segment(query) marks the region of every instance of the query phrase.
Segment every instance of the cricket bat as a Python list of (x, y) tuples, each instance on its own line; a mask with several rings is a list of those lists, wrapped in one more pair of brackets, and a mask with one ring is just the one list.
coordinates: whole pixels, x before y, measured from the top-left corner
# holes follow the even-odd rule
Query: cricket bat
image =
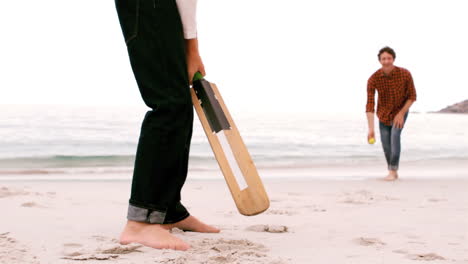
[(239, 212), (244, 215), (249, 216), (260, 214), (269, 208), (269, 199), (254, 163), (226, 106), (215, 84), (211, 83), (204, 79), (200, 73), (196, 73), (193, 80), (193, 84), (191, 90), (192, 101), (210, 144)]

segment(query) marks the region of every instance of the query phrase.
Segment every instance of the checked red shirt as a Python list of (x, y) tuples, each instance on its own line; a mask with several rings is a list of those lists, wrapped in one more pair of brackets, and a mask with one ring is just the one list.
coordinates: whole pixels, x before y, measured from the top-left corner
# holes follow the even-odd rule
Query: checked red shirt
[(412, 77), (409, 71), (403, 68), (395, 66), (389, 75), (385, 75), (382, 69), (377, 70), (368, 80), (367, 93), (367, 99), (366, 112), (374, 112), (375, 104), (375, 91), (377, 90), (378, 94), (377, 115), (380, 121), (386, 125), (391, 126), (394, 118), (403, 107), (408, 99), (409, 100), (416, 101), (416, 91)]

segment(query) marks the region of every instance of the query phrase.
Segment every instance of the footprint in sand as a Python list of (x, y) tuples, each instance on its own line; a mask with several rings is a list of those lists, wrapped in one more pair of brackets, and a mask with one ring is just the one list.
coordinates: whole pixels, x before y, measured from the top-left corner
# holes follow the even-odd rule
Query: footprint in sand
[(406, 257), (412, 260), (433, 261), (438, 260), (445, 260), (445, 258), (434, 253), (428, 253), (426, 254), (408, 254)]
[(74, 243), (67, 243), (62, 245), (65, 247), (76, 247), (74, 248), (78, 247), (82, 247), (83, 246), (82, 244)]
[(265, 214), (270, 215), (282, 215), (291, 216), (297, 214), (298, 212), (286, 210), (276, 209), (270, 209), (265, 212)]
[(309, 210), (312, 210), (314, 212), (327, 212), (327, 209), (325, 209), (321, 208), (316, 205), (309, 205), (302, 207), (305, 208)]
[(343, 195), (345, 196), (343, 200), (342, 201), (343, 203), (356, 204), (356, 205), (361, 204), (371, 204), (375, 202), (386, 201), (390, 201), (399, 200), (398, 198), (392, 197), (386, 195), (382, 195), (374, 194), (372, 192), (365, 190), (361, 190), (353, 193), (345, 192)]
[[(136, 244), (122, 245), (118, 244), (115, 239), (106, 239), (100, 236), (95, 236), (91, 238), (96, 242), (101, 242), (97, 248), (85, 247), (81, 244), (75, 243), (67, 243), (63, 245), (65, 248), (63, 254), (64, 255), (63, 259), (76, 260), (106, 260), (118, 258), (120, 255), (133, 253), (141, 251), (137, 250), (143, 246)], [(102, 242), (106, 242), (103, 246)]]
[(369, 204), (375, 200), (375, 199), (371, 192), (365, 190), (361, 190), (353, 193), (347, 193), (349, 192), (344, 193), (345, 198), (344, 198), (342, 202), (344, 203), (355, 204)]
[(3, 198), (18, 195), (25, 195), (29, 194), (29, 193), (22, 190), (12, 190), (6, 187), (1, 187), (0, 190), (0, 198)]
[(246, 230), (250, 231), (259, 232), (278, 233), (284, 233), (288, 232), (288, 227), (279, 225), (254, 225), (246, 228)]
[(142, 245), (135, 244), (131, 244), (129, 245), (110, 245), (99, 250), (100, 253), (107, 254), (119, 254), (119, 255), (123, 254), (127, 254), (135, 252), (140, 252), (138, 249), (142, 247)]
[(399, 250), (395, 250), (391, 251), (394, 253), (401, 254), (408, 254), (408, 251), (404, 249), (397, 249)]
[(22, 204), (21, 203), (21, 207), (36, 208), (47, 208), (34, 202), (27, 202)]
[(281, 259), (269, 257), (267, 254), (269, 250), (264, 245), (243, 239), (239, 240), (231, 239), (210, 239), (206, 238), (198, 241), (189, 241), (192, 247), (186, 252), (165, 251), (159, 255), (162, 259), (156, 259), (157, 263), (174, 264), (197, 264), (202, 263), (207, 264), (240, 263), (278, 264), (283, 264), (287, 263)]
[(32, 264), (40, 264), (36, 256), (29, 254), (27, 247), (12, 237), (11, 238), (10, 233), (2, 233), (0, 236), (0, 263), (17, 264), (29, 263)]
[(360, 245), (363, 246), (383, 246), (387, 244), (383, 242), (380, 239), (376, 238), (371, 238), (361, 237), (357, 239), (356, 238), (355, 242)]
[[(109, 238), (103, 236), (95, 235), (96, 236), (92, 236), (91, 238), (96, 241), (103, 242), (108, 242), (109, 240)], [(118, 242), (114, 239), (112, 239), (111, 242)]]

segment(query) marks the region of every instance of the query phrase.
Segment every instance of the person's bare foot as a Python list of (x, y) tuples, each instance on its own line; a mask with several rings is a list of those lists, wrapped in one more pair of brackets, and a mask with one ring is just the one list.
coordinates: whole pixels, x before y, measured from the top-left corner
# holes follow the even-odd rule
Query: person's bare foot
[(173, 224), (166, 224), (162, 225), (165, 229), (170, 230), (175, 227), (180, 229), (184, 231), (189, 231), (205, 233), (219, 233), (220, 229), (217, 228), (206, 224), (202, 222), (193, 216), (190, 215), (190, 216), (183, 220), (175, 223)]
[(382, 180), (389, 181), (394, 181), (398, 179), (398, 175), (396, 171), (391, 170), (390, 172), (389, 170), (389, 174)]
[(186, 250), (190, 248), (188, 244), (173, 235), (161, 225), (157, 224), (150, 224), (133, 221), (128, 221), (120, 237), (120, 244), (124, 245), (132, 243), (138, 243), (150, 247), (157, 249), (165, 249), (182, 250)]

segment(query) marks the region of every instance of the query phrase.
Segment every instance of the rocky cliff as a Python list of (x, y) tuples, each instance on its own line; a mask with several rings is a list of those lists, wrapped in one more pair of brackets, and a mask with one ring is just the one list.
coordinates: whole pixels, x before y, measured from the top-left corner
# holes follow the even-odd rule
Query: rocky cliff
[(465, 101), (449, 106), (437, 112), (440, 113), (468, 113), (468, 100), (465, 100)]

